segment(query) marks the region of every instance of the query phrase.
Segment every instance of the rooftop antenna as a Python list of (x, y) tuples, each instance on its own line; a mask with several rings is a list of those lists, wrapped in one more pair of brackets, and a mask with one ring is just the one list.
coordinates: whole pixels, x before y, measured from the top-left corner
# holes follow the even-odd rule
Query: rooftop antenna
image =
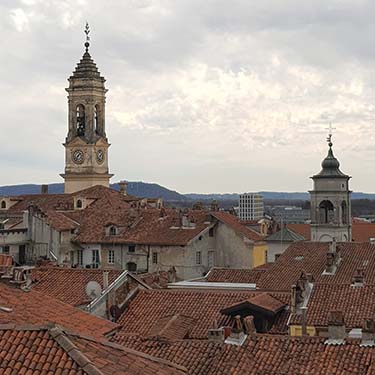
[(84, 45), (85, 45), (86, 51), (87, 53), (88, 51), (88, 49), (90, 45), (89, 40), (90, 42), (90, 38), (89, 36), (90, 30), (88, 22), (86, 21), (85, 29), (84, 32), (86, 35), (86, 41)]

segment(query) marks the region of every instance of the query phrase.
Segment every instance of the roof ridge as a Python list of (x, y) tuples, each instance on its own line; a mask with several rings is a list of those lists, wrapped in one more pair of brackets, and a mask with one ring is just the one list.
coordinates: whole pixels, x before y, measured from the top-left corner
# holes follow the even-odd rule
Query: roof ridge
[(67, 354), (71, 359), (89, 375), (103, 375), (105, 374), (95, 367), (95, 366), (85, 354), (76, 347), (72, 341), (68, 337), (69, 334), (65, 333), (62, 329), (57, 326), (52, 327), (47, 331), (52, 338)]
[(180, 370), (186, 372), (188, 371), (186, 367), (182, 366), (170, 361), (150, 355), (124, 346), (107, 340), (103, 338), (96, 338), (85, 335), (75, 332), (71, 332), (67, 331), (66, 333), (70, 336), (74, 336), (89, 341), (97, 343), (115, 349), (117, 349), (130, 354), (133, 354), (140, 357), (151, 360), (154, 362), (164, 364), (170, 367), (173, 367)]

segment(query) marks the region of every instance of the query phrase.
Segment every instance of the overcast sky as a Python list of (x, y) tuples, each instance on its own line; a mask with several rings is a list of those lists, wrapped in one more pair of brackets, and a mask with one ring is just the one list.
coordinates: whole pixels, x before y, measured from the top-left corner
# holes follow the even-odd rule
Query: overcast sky
[(309, 176), (320, 171), (320, 164), (327, 152), (326, 138), (329, 121), (334, 125), (334, 150), (343, 171), (353, 176), (351, 188), (355, 191), (375, 192), (375, 1), (349, 0), (242, 0), (125, 0), (0, 0), (0, 131), (0, 184), (60, 182), (64, 166), (64, 150), (62, 145), (67, 131), (67, 80), (83, 53), (85, 19), (91, 26), (91, 54), (107, 81), (107, 134), (112, 145), (110, 149), (110, 171), (116, 175), (111, 182), (121, 180), (155, 182), (181, 192), (236, 192), (266, 190), (283, 191), (305, 191), (311, 188)]

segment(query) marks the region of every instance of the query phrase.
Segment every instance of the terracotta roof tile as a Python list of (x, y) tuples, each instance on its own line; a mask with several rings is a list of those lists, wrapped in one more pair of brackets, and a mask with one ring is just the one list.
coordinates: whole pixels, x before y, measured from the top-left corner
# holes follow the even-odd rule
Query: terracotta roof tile
[(240, 269), (218, 268), (212, 268), (208, 274), (207, 273), (206, 280), (209, 282), (218, 282), (241, 283), (257, 283), (262, 274), (268, 270), (266, 269), (259, 268), (249, 269)]
[(337, 247), (340, 251), (341, 257), (341, 261), (334, 275), (323, 275), (326, 265), (327, 254), (329, 247), (329, 243), (309, 242), (298, 242), (290, 245), (271, 267), (259, 278), (257, 286), (264, 289), (275, 290), (290, 290), (291, 286), (299, 279), (302, 271), (312, 274), (315, 281), (321, 283), (344, 284), (350, 284), (357, 269), (362, 269), (365, 275), (367, 284), (375, 284), (375, 245), (368, 243), (338, 243)]
[[(356, 287), (346, 284), (337, 285), (333, 284), (320, 284), (318, 283), (314, 285), (307, 307), (307, 324), (316, 327), (328, 327), (328, 318), (330, 311), (342, 311), (346, 328), (350, 329), (355, 328), (362, 328), (365, 319), (375, 317), (375, 285), (365, 285), (361, 287)], [(300, 324), (300, 316), (296, 314), (291, 321), (292, 324)]]
[(143, 353), (101, 340), (80, 336), (74, 333), (67, 333), (59, 327), (8, 327), (0, 326), (0, 374), (58, 374), (81, 375), (135, 375), (146, 374), (169, 375), (181, 375), (187, 373), (184, 368), (162, 359), (153, 357)]
[[(96, 207), (89, 207), (83, 211), (69, 214), (69, 216), (80, 224), (76, 240), (82, 243), (120, 243), (137, 244), (160, 245), (179, 245), (183, 246), (196, 237), (203, 231), (209, 227), (210, 223), (206, 221), (207, 216), (205, 211), (191, 211), (189, 214), (189, 219), (195, 223), (195, 227), (182, 227), (180, 223), (181, 217), (179, 212), (173, 209), (129, 209), (117, 208), (113, 206)], [(118, 229), (118, 235), (109, 235), (105, 229), (111, 225), (115, 225)]]
[[(137, 334), (145, 336), (149, 335), (152, 328), (157, 321), (167, 316), (176, 315), (186, 315), (196, 320), (190, 326), (188, 337), (192, 338), (203, 339), (207, 338), (208, 330), (212, 325), (213, 320), (217, 321), (219, 326), (231, 325), (233, 319), (219, 313), (223, 308), (250, 298), (255, 296), (261, 292), (251, 291), (193, 290), (141, 290), (137, 295), (130, 303), (127, 309), (117, 322), (122, 325), (121, 333), (130, 334)], [(277, 318), (271, 332), (287, 332), (286, 322), (289, 313), (285, 311), (280, 314)], [(270, 293), (270, 295), (288, 305), (290, 297), (290, 293), (284, 293)]]
[(14, 323), (15, 324), (45, 324), (48, 322), (62, 325), (71, 330), (98, 337), (103, 335), (117, 328), (117, 325), (109, 321), (97, 317), (80, 310), (49, 296), (34, 290), (29, 292), (25, 292), (20, 289), (6, 285), (0, 282), (0, 306), (11, 308), (11, 312), (0, 311), (0, 324)]
[[(103, 289), (103, 272), (106, 270), (92, 269), (85, 269), (58, 267), (40, 267), (32, 270), (32, 277), (34, 284), (33, 289), (44, 294), (51, 296), (71, 305), (75, 306), (87, 304), (91, 301), (86, 294), (85, 287), (89, 281), (97, 281)], [(123, 271), (112, 270), (108, 270), (108, 279), (110, 285)]]
[(243, 346), (228, 345), (216, 342), (200, 340), (181, 340), (171, 341), (146, 339), (139, 337), (118, 335), (113, 339), (126, 346), (169, 360), (186, 367), (191, 375), (271, 375), (279, 374), (334, 375), (368, 375), (373, 374), (375, 360), (373, 347), (360, 347), (358, 341), (348, 340), (345, 345), (329, 346), (324, 344), (325, 339), (316, 337), (294, 337), (262, 334), (249, 337)]

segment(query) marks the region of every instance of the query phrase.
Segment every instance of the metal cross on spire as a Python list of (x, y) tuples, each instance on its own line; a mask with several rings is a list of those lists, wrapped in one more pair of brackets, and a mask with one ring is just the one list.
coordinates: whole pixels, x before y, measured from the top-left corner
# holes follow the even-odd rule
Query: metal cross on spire
[(329, 130), (327, 140), (329, 146), (332, 147), (332, 140), (333, 130), (336, 130), (334, 129), (336, 128), (332, 127), (332, 123), (331, 122), (329, 123), (328, 132)]
[(88, 52), (88, 48), (90, 44), (89, 45), (90, 38), (89, 36), (90, 30), (88, 22), (86, 21), (85, 29), (84, 32), (86, 35), (86, 43), (85, 41), (86, 52)]

